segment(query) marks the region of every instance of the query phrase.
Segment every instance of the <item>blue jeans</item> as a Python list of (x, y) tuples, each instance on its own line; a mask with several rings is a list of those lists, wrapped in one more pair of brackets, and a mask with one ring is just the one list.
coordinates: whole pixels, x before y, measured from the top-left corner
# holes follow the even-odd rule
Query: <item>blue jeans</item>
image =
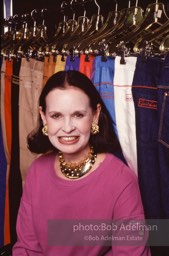
[(74, 60), (71, 60), (70, 54), (68, 57), (67, 55), (65, 67), (66, 72), (68, 70), (77, 70), (78, 72), (80, 63), (80, 58), (76, 56), (75, 55)]
[(149, 58), (145, 61), (142, 60), (141, 56), (138, 56), (135, 73), (134, 75), (132, 89), (133, 98), (135, 106), (136, 120), (136, 129), (137, 147), (138, 169), (138, 177), (141, 194), (146, 218), (152, 219), (161, 218), (162, 214), (161, 210), (160, 181), (160, 169), (158, 155), (158, 113), (157, 102), (158, 98), (157, 87), (162, 65), (162, 60), (154, 58)]
[(115, 115), (114, 96), (114, 82), (113, 84), (114, 76), (114, 69), (115, 59), (111, 57), (109, 57), (108, 56), (107, 61), (102, 61), (102, 57), (97, 55), (93, 62), (93, 67), (91, 79), (100, 95), (102, 99), (110, 114), (114, 128), (114, 129), (117, 135), (116, 120)]
[(158, 119), (159, 123), (158, 142), (159, 166), (160, 174), (161, 197), (162, 203), (162, 207), (164, 216), (162, 217), (169, 219), (169, 53), (166, 57), (162, 67), (161, 74), (158, 86)]
[(3, 143), (2, 133), (1, 126), (1, 120), (0, 122), (0, 246), (1, 248), (4, 244), (4, 223), (5, 201), (6, 183), (6, 174), (7, 164), (4, 150)]

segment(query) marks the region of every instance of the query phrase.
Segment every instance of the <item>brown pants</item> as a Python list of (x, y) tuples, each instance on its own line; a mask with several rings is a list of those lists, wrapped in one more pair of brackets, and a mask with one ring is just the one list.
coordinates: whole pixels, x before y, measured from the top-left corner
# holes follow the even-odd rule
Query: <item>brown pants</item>
[(37, 126), (38, 110), (38, 99), (42, 89), (43, 79), (43, 71), (44, 63), (33, 59), (31, 59), (28, 61), (24, 58), (22, 58), (21, 66), (20, 71), (19, 77), (20, 81), (19, 104), (19, 133), (20, 155), (20, 167), (23, 183), (24, 183), (28, 167), (30, 166), (33, 161), (37, 156), (37, 155), (30, 152), (27, 147), (27, 135)]

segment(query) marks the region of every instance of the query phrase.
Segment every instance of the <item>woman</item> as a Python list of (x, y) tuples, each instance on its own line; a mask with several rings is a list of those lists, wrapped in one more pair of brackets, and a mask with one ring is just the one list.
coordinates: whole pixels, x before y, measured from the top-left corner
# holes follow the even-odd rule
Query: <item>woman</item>
[[(120, 229), (122, 222), (129, 224), (128, 219), (136, 222), (144, 219), (143, 209), (136, 177), (134, 173), (121, 161), (114, 154), (120, 151), (120, 147), (112, 126), (112, 121), (106, 108), (103, 103), (99, 94), (90, 80), (84, 75), (77, 71), (61, 71), (49, 78), (41, 94), (39, 102), (39, 124), (37, 129), (28, 136), (28, 146), (32, 152), (44, 154), (35, 160), (29, 169), (17, 219), (17, 231), (18, 239), (13, 249), (13, 256), (21, 255), (68, 256), (84, 256), (111, 255), (118, 256), (122, 255), (139, 256), (145, 256), (150, 255), (144, 241), (139, 245), (136, 241), (134, 245), (127, 241), (128, 237), (131, 233), (125, 233), (125, 229)], [(122, 235), (126, 238), (118, 244), (115, 238)], [(114, 225), (108, 225), (107, 221), (113, 221)]]

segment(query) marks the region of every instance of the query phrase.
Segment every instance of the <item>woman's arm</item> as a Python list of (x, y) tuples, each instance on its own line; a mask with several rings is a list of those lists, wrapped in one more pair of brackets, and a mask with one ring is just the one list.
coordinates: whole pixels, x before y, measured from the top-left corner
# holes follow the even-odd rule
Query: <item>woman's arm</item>
[[(145, 223), (144, 212), (139, 188), (137, 178), (133, 175), (127, 177), (128, 181), (126, 179), (126, 185), (119, 195), (114, 208), (114, 213), (113, 220), (118, 226), (117, 231), (113, 235), (114, 240), (112, 242), (112, 251), (109, 255), (122, 256), (150, 256), (150, 249), (146, 246), (148, 235), (147, 231), (143, 232), (139, 229), (142, 228)], [(125, 167), (123, 172), (128, 172), (128, 167)]]
[(13, 256), (28, 256), (43, 255), (42, 252), (41, 248), (38, 242), (33, 223), (32, 210), (32, 190), (31, 190), (33, 178), (32, 176), (32, 172), (28, 172), (25, 185), (24, 184), (24, 189), (17, 218), (17, 223), (16, 227), (17, 233), (17, 242), (14, 244), (13, 249)]

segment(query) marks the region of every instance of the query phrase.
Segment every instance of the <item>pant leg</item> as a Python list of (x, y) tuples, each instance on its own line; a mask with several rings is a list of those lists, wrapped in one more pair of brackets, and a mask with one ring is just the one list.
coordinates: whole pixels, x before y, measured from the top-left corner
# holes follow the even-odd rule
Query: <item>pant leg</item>
[(74, 59), (74, 61), (71, 60), (71, 56), (69, 54), (69, 57), (68, 55), (66, 59), (65, 70), (77, 70), (78, 71), (79, 70), (80, 58), (75, 56)]
[(86, 75), (90, 80), (92, 73), (93, 61), (95, 57), (93, 56), (89, 56), (87, 60), (86, 57), (86, 55), (85, 54), (81, 54), (80, 57), (79, 71)]
[(137, 57), (126, 57), (126, 64), (124, 65), (120, 64), (121, 57), (117, 56), (116, 55), (115, 62), (114, 85), (114, 97), (115, 109), (116, 123), (118, 134), (119, 141), (125, 158), (128, 165), (136, 174), (138, 174), (137, 159), (136, 137), (135, 110), (131, 89), (136, 65)]
[(57, 60), (56, 60), (54, 73), (56, 73), (60, 71), (64, 71), (65, 70), (66, 60), (66, 55), (63, 61), (62, 58), (62, 56), (61, 55), (57, 55)]
[(33, 108), (32, 87), (32, 75), (31, 70), (30, 61), (27, 61), (26, 58), (22, 58), (20, 71), (19, 76), (20, 83), (19, 88), (19, 135), (20, 157), (20, 169), (22, 177), (23, 185), (26, 176), (27, 170), (30, 165), (35, 158), (36, 158), (36, 154), (31, 153), (28, 149), (27, 146), (27, 135), (34, 129)]
[(48, 56), (50, 57), (46, 56), (45, 55), (44, 63), (43, 78), (43, 86), (45, 85), (49, 77), (54, 74), (55, 70), (55, 63), (52, 55)]
[(93, 69), (91, 79), (100, 95), (108, 110), (112, 119), (112, 121), (116, 134), (118, 134), (117, 128), (116, 125), (115, 106), (114, 105), (114, 86), (113, 82), (114, 76), (114, 67), (115, 59), (110, 57), (109, 58), (108, 57), (106, 62), (102, 61), (101, 56), (97, 56), (94, 61), (93, 64)]
[(0, 122), (0, 246), (1, 248), (4, 244), (4, 220), (5, 204), (5, 200), (6, 182), (6, 174), (7, 164), (6, 159), (3, 142), (2, 134), (1, 123), (1, 119)]
[(37, 127), (38, 122), (37, 124), (39, 113), (39, 97), (41, 93), (43, 86), (43, 78), (44, 62), (38, 60), (32, 59), (30, 61), (31, 68), (32, 86), (31, 84), (32, 102), (32, 108), (33, 122), (33, 126), (34, 128)]
[[(1, 121), (2, 116), (0, 119), (0, 246), (1, 248), (4, 244), (4, 219), (5, 203), (5, 199), (6, 181), (6, 172), (7, 164), (6, 159), (3, 142), (2, 131)], [(5, 60), (1, 55), (0, 60), (1, 77), (1, 81), (0, 86), (1, 88), (1, 83), (4, 83), (4, 67), (5, 67), (3, 63)], [(2, 91), (0, 87), (0, 99), (2, 99), (1, 95)], [(1, 103), (0, 105), (0, 114), (1, 112)], [(3, 70), (1, 69), (2, 67), (3, 69)]]
[(11, 113), (12, 121), (12, 138), (11, 155), (11, 159), (9, 177), (9, 199), (10, 221), (10, 226), (11, 242), (15, 242), (17, 237), (16, 234), (16, 221), (22, 193), (22, 181), (20, 169), (19, 145), (19, 110), (18, 106), (19, 100), (19, 75), (21, 60), (14, 59), (13, 62), (13, 72), (12, 76), (11, 93), (11, 105), (12, 109)]
[(10, 169), (11, 155), (12, 135), (12, 126), (11, 107), (11, 87), (12, 73), (13, 61), (6, 60), (6, 64), (5, 81), (4, 100), (4, 110), (6, 138), (7, 151), (8, 153), (7, 158), (7, 162), (6, 181), (6, 188), (5, 207), (5, 220), (4, 239), (4, 243), (6, 244), (11, 242), (10, 225), (10, 218), (9, 199), (9, 181)]
[(138, 171), (138, 176), (141, 194), (146, 218), (155, 219), (161, 218), (162, 215), (161, 210), (160, 179), (159, 165), (158, 154), (158, 144), (157, 140), (158, 136), (158, 126), (157, 103), (157, 86), (162, 64), (161, 60), (154, 58), (149, 58), (144, 62), (140, 56), (138, 56), (136, 66), (136, 68), (133, 80), (132, 91), (135, 106), (136, 120), (136, 129), (137, 149)]
[(2, 132), (2, 136), (4, 148), (6, 159), (9, 157), (8, 149), (7, 144), (7, 140), (6, 131), (5, 126), (6, 128), (5, 119), (5, 81), (6, 65), (6, 61), (4, 57), (3, 60), (1, 68), (1, 122)]
[(167, 219), (169, 219), (169, 54), (168, 54), (165, 59), (163, 65), (158, 86), (158, 121), (159, 125), (158, 138), (158, 152), (159, 160), (160, 180), (161, 193), (162, 203), (162, 207), (164, 216), (163, 217)]

